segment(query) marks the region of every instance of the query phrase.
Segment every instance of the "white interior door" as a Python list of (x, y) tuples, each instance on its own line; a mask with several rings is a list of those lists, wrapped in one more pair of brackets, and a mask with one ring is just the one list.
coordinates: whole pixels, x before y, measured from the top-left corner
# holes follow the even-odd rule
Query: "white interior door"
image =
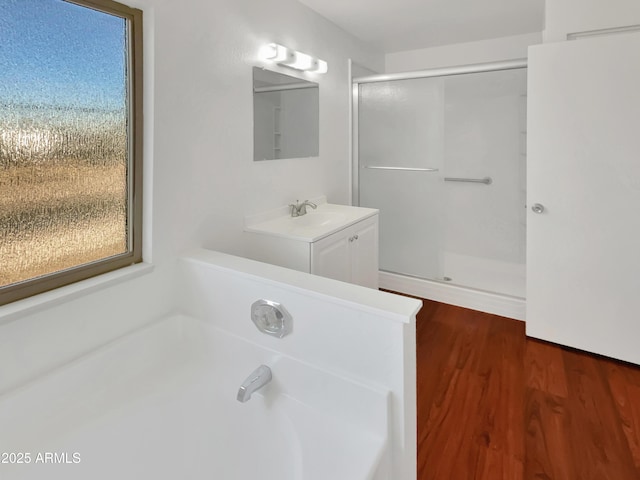
[[(636, 363), (640, 360), (640, 33), (613, 35), (530, 47), (528, 76), (527, 241), (527, 335)], [(532, 208), (537, 203), (545, 209), (540, 213), (533, 213)]]

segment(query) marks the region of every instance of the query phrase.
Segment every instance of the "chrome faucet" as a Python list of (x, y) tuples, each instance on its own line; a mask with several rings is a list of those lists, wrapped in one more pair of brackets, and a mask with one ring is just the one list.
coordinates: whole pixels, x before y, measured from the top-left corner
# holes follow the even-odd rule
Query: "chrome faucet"
[(316, 210), (317, 205), (307, 200), (306, 199), (303, 203), (299, 203), (297, 199), (295, 205), (290, 203), (289, 207), (291, 207), (291, 216), (294, 217), (302, 216), (308, 213), (305, 207), (309, 206)]
[(265, 365), (261, 365), (249, 375), (240, 387), (237, 394), (237, 400), (243, 403), (249, 400), (254, 392), (262, 388), (272, 380), (272, 373), (270, 368)]

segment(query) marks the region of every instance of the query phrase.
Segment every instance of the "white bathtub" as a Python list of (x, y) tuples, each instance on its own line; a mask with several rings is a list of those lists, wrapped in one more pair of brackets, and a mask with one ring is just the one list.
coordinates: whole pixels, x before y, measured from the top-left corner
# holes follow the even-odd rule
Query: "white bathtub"
[[(359, 480), (388, 478), (388, 392), (351, 381), (256, 344), (190, 317), (176, 314), (117, 341), (46, 376), (0, 397), (0, 479), (93, 480), (193, 479), (248, 480)], [(272, 367), (273, 381), (244, 404), (235, 400), (238, 387), (253, 369), (263, 363)]]
[[(0, 480), (116, 479), (299, 480), (416, 480), (415, 335), (415, 315), (421, 305), (419, 301), (207, 250), (197, 250), (181, 258), (172, 277), (172, 312), (143, 329), (112, 341), (127, 321), (119, 318), (115, 330), (101, 311), (100, 322), (87, 322), (80, 315), (62, 323), (56, 313), (49, 322), (44, 314), (35, 324), (18, 318), (0, 328), (2, 343), (0, 370)], [(281, 302), (293, 317), (293, 333), (283, 338), (264, 335), (251, 322), (250, 307), (258, 298)], [(274, 380), (243, 404), (236, 400), (238, 387), (261, 363), (271, 367)], [(129, 302), (128, 309), (116, 308), (113, 312), (144, 312), (144, 306)], [(95, 344), (108, 344), (96, 351)]]

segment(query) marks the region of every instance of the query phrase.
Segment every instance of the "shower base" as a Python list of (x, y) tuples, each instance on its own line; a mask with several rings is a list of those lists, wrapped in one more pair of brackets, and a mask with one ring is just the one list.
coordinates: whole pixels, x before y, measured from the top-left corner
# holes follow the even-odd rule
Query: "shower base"
[(381, 288), (453, 305), (524, 321), (526, 302), (524, 297), (497, 293), (484, 290), (460, 286), (455, 284), (460, 278), (456, 279), (451, 273), (451, 281), (430, 280), (386, 271), (379, 271), (379, 287)]
[(465, 255), (445, 251), (443, 255), (443, 271), (445, 276), (442, 280), (448, 278), (451, 283), (468, 288), (497, 293), (508, 296), (522, 298), (526, 298), (526, 271), (524, 263), (516, 263)]

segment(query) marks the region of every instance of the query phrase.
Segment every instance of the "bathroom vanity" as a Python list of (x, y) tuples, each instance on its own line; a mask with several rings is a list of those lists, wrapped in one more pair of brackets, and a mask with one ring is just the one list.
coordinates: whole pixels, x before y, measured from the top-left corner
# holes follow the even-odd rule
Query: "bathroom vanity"
[(265, 215), (246, 218), (245, 234), (247, 239), (247, 256), (253, 259), (372, 288), (378, 289), (378, 210), (374, 209), (323, 203), (319, 203), (316, 209), (309, 208), (306, 215), (293, 217), (282, 210)]

